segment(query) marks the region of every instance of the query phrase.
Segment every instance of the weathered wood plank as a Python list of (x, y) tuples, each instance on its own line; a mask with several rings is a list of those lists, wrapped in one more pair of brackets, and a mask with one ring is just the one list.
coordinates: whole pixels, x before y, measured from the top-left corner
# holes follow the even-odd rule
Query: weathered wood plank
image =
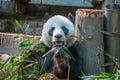
[(102, 49), (104, 48), (103, 45), (104, 45), (103, 40), (103, 33), (102, 35), (101, 31), (103, 28), (103, 23), (104, 11), (99, 10), (95, 10), (89, 9), (91, 10), (85, 9), (78, 9), (76, 12), (76, 25), (75, 27), (77, 31), (80, 31), (76, 33), (76, 36), (81, 37), (79, 43), (77, 47), (82, 59), (81, 60), (83, 68), (82, 66), (82, 68), (84, 73), (88, 75), (89, 74), (98, 74), (102, 71), (104, 71), (104, 66), (103, 68), (104, 61), (104, 57), (103, 52), (98, 49)]
[[(39, 43), (40, 37), (41, 36), (37, 36), (27, 35), (22, 34), (8, 33), (4, 33), (0, 32), (0, 52), (9, 53), (19, 54), (20, 53), (20, 49), (19, 44), (20, 43), (24, 40), (31, 38), (35, 38), (35, 40), (34, 45), (38, 43)], [(17, 39), (15, 37), (19, 36), (24, 37), (22, 39), (16, 40)]]
[(80, 7), (92, 7), (91, 1), (93, 0), (31, 0), (30, 4), (31, 3), (36, 4), (40, 4), (53, 5), (65, 6), (69, 6)]

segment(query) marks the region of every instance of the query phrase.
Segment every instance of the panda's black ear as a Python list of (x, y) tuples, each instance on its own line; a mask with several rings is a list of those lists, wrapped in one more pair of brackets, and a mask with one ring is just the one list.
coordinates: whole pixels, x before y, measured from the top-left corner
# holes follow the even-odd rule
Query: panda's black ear
[(74, 24), (75, 24), (75, 20), (73, 15), (71, 14), (73, 13), (68, 13), (68, 14), (67, 18)]
[(45, 24), (50, 17), (48, 13), (46, 12), (44, 16), (44, 22)]

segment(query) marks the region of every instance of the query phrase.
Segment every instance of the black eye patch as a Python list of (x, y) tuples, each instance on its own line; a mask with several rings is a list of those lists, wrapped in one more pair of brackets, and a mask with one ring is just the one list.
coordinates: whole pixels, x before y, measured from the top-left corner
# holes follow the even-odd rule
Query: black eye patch
[(64, 26), (62, 26), (62, 29), (65, 34), (67, 34), (68, 33), (68, 29)]
[(55, 31), (55, 27), (52, 27), (48, 32), (48, 33), (51, 37), (53, 34), (54, 29)]

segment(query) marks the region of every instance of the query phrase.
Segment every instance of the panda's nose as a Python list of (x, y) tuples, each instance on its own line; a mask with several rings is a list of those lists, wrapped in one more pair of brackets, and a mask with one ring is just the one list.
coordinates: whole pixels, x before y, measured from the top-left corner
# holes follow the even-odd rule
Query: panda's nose
[(55, 34), (55, 38), (59, 39), (63, 36), (61, 34), (57, 34), (56, 36)]

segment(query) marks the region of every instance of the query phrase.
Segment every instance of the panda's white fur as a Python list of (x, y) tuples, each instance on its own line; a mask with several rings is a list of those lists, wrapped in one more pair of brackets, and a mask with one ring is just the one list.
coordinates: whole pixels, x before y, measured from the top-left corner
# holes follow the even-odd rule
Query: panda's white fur
[[(41, 40), (47, 47), (51, 48), (52, 47), (54, 42), (57, 41), (63, 41), (64, 42), (64, 46), (69, 47), (73, 44), (74, 44), (75, 40), (75, 38), (73, 36), (75, 32), (73, 23), (67, 18), (63, 16), (59, 15), (55, 15), (57, 16), (54, 16), (48, 19), (46, 23), (45, 23), (43, 27)], [(51, 37), (48, 32), (49, 32), (49, 31), (52, 27), (54, 27), (54, 31), (53, 32)], [(62, 27), (63, 25), (66, 29), (67, 27), (68, 32), (66, 35), (62, 29)], [(62, 38), (61, 35), (59, 39), (58, 40), (55, 36), (58, 34), (62, 35)]]

